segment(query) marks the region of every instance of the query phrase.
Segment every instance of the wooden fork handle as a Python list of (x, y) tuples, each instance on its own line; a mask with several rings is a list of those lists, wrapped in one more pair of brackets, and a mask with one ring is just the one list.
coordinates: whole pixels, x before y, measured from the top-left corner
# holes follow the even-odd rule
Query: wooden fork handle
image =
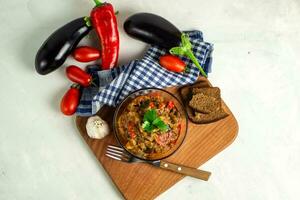
[(206, 181), (208, 180), (211, 174), (211, 172), (206, 171), (184, 166), (171, 163), (165, 161), (161, 161), (160, 163), (160, 167), (164, 169), (165, 169), (178, 173), (189, 176), (200, 179)]

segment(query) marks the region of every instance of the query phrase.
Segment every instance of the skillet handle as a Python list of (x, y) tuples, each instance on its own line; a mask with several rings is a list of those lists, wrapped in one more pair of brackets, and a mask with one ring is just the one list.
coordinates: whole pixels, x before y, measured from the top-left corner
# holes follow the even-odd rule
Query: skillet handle
[(210, 172), (189, 167), (175, 164), (164, 161), (161, 161), (160, 164), (160, 168), (166, 169), (174, 172), (189, 176), (200, 179), (206, 181), (208, 180), (211, 174), (211, 172)]

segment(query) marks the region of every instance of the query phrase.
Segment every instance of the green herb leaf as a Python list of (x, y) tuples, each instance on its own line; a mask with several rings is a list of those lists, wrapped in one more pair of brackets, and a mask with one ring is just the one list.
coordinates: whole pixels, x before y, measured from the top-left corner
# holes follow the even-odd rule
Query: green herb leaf
[(144, 122), (147, 121), (151, 123), (157, 118), (157, 115), (156, 110), (152, 109), (148, 110), (144, 115), (143, 120)]
[(154, 125), (156, 126), (162, 123), (164, 123), (160, 118), (156, 118), (153, 122)]
[(169, 128), (169, 126), (163, 122), (164, 121), (159, 118), (156, 118), (153, 122), (152, 124), (154, 125), (162, 131), (164, 132), (168, 130)]
[(147, 132), (151, 132), (154, 128), (152, 124), (148, 121), (146, 121), (142, 124), (142, 128)]
[(147, 132), (151, 132), (156, 127), (161, 131), (165, 132), (166, 131), (170, 128), (169, 127), (168, 125), (164, 123), (164, 121), (160, 119), (157, 115), (157, 113), (155, 109), (150, 109), (144, 114), (142, 128)]

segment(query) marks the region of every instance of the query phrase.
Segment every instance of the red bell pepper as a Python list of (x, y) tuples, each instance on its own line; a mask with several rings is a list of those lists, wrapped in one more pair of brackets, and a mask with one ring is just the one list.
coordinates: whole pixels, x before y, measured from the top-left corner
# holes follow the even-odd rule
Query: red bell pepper
[(119, 35), (115, 13), (113, 7), (110, 3), (102, 3), (98, 0), (94, 0), (96, 5), (91, 12), (90, 17), (92, 25), (96, 32), (101, 42), (101, 49), (102, 65), (102, 69), (110, 69), (116, 66), (118, 60), (119, 48)]

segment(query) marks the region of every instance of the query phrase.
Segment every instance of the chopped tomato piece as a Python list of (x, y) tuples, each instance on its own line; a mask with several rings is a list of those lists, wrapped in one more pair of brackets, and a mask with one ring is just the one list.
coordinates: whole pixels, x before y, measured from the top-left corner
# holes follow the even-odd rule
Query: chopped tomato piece
[(155, 106), (154, 102), (150, 102), (149, 106), (151, 107), (149, 108), (154, 108)]
[(136, 136), (136, 134), (134, 130), (134, 123), (133, 122), (129, 122), (128, 125), (127, 129), (128, 127), (128, 133), (130, 137), (130, 138), (134, 139)]
[(174, 106), (175, 106), (173, 101), (169, 101), (167, 107), (169, 108), (167, 109), (171, 109), (170, 110), (174, 108)]

